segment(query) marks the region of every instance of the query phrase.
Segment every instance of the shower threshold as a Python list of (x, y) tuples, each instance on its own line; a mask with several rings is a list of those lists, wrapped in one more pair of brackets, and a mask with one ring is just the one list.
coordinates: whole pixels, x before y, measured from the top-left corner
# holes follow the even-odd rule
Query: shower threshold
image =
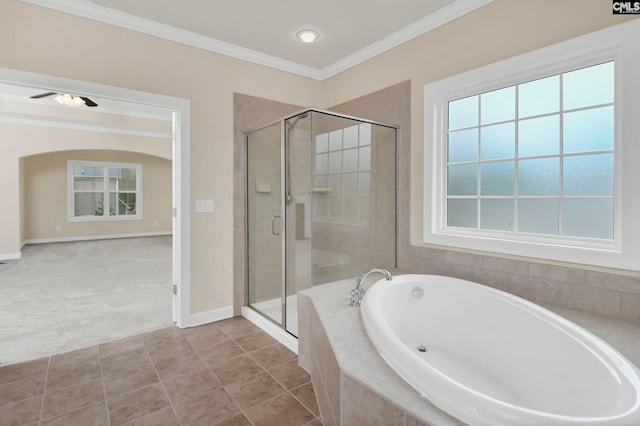
[[(292, 295), (287, 297), (286, 303), (288, 307), (287, 311), (288, 315), (287, 322), (287, 327), (289, 331), (284, 330), (281, 326), (275, 323), (282, 323), (282, 315), (281, 298), (277, 298), (256, 303), (251, 306), (243, 306), (241, 312), (242, 316), (246, 318), (272, 337), (297, 354), (298, 352), (298, 339), (295, 337), (298, 333), (298, 324), (297, 295)], [(272, 317), (273, 321), (267, 318)]]

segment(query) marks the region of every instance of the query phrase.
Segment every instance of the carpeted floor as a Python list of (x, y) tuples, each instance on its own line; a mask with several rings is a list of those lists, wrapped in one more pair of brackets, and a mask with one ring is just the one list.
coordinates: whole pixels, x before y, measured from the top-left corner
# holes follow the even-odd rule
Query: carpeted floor
[(28, 245), (23, 248), (23, 258), (0, 264), (0, 365), (10, 364), (77, 349), (172, 325), (172, 257), (171, 236)]

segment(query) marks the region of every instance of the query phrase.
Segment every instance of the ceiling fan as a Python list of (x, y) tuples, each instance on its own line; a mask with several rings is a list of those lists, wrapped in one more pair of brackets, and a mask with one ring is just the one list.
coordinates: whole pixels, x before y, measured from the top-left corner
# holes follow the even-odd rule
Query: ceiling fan
[(55, 100), (62, 105), (67, 106), (78, 106), (85, 105), (88, 107), (95, 107), (99, 105), (87, 97), (80, 96), (76, 96), (65, 93), (47, 92), (36, 95), (29, 97), (32, 99), (38, 99), (54, 95), (56, 95)]

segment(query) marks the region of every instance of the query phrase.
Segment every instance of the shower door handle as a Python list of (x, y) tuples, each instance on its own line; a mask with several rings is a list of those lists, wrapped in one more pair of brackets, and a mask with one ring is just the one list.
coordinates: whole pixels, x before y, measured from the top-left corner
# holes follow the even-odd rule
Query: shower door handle
[[(282, 215), (279, 214), (275, 215), (271, 218), (271, 229), (272, 235), (279, 236), (282, 234), (282, 227), (283, 229), (282, 222)], [(279, 219), (280, 224), (279, 231), (276, 232), (276, 219)]]

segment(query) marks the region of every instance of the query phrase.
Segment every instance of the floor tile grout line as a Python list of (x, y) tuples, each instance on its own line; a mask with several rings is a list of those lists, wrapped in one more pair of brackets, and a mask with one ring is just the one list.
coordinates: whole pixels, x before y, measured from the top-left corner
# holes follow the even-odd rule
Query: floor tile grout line
[[(287, 391), (298, 401), (298, 402), (310, 412), (314, 415), (316, 415), (314, 411), (309, 407), (300, 399), (293, 394), (292, 391), (303, 387), (313, 382), (309, 381), (297, 387), (293, 388)], [(315, 388), (314, 390), (314, 397), (315, 395)], [(319, 417), (319, 413), (318, 415), (315, 417)], [(312, 387), (313, 389), (313, 384)]]
[[(155, 373), (158, 378), (158, 381), (163, 390), (164, 393), (175, 417), (179, 425), (183, 425), (178, 415), (173, 403), (170, 398), (167, 391), (162, 378), (159, 373), (149, 351), (149, 349), (143, 337), (142, 341), (145, 351)], [(185, 341), (186, 339), (188, 343), (188, 338), (187, 340), (185, 336)], [(182, 335), (181, 331), (180, 333), (181, 337)]]
[[(197, 349), (188, 338), (189, 337), (183, 335), (195, 352), (200, 359), (215, 378), (221, 386), (221, 388), (234, 403), (238, 408), (240, 412), (251, 425), (256, 426), (250, 418), (249, 418), (240, 405), (227, 390), (224, 384), (223, 384), (207, 362), (202, 357), (200, 353)], [(236, 345), (240, 346), (222, 330), (218, 326), (218, 329), (230, 338)], [(246, 353), (244, 354), (249, 354), (242, 347), (240, 348)], [(219, 423), (228, 419), (222, 419)], [(229, 419), (233, 417), (232, 415)], [(233, 359), (233, 357), (229, 359)], [(242, 355), (237, 355), (240, 356)]]
[[(310, 382), (310, 381), (290, 390), (282, 383), (268, 371), (269, 370), (250, 354), (259, 350), (260, 349), (250, 352), (246, 352), (262, 369), (266, 374), (282, 387), (286, 391), (274, 397), (261, 402), (252, 407), (248, 407), (248, 409), (254, 408), (254, 407), (265, 403), (273, 400), (283, 395), (288, 394), (292, 397), (306, 409), (310, 413), (314, 416), (317, 417), (309, 408), (291, 393), (291, 390), (296, 389), (305, 385)], [(272, 368), (285, 364), (294, 360), (293, 359), (277, 365)], [(245, 417), (253, 424), (247, 415), (245, 413)], [(248, 377), (252, 377), (260, 373), (256, 373)], [(240, 404), (235, 403), (240, 407)], [(280, 342), (276, 342), (277, 345)]]
[(48, 358), (47, 367), (45, 375), (45, 379), (43, 389), (41, 405), (40, 409), (40, 413), (38, 421), (38, 424), (41, 424), (43, 419), (44, 410), (47, 391), (49, 375), (52, 357), (50, 355)]
[(111, 425), (111, 421), (110, 416), (108, 404), (106, 388), (104, 372), (103, 367), (103, 360), (102, 353), (100, 349), (100, 345), (97, 345), (99, 363), (100, 367), (100, 374), (102, 381), (103, 392), (104, 398), (104, 404), (106, 413), (107, 423), (109, 425)]

